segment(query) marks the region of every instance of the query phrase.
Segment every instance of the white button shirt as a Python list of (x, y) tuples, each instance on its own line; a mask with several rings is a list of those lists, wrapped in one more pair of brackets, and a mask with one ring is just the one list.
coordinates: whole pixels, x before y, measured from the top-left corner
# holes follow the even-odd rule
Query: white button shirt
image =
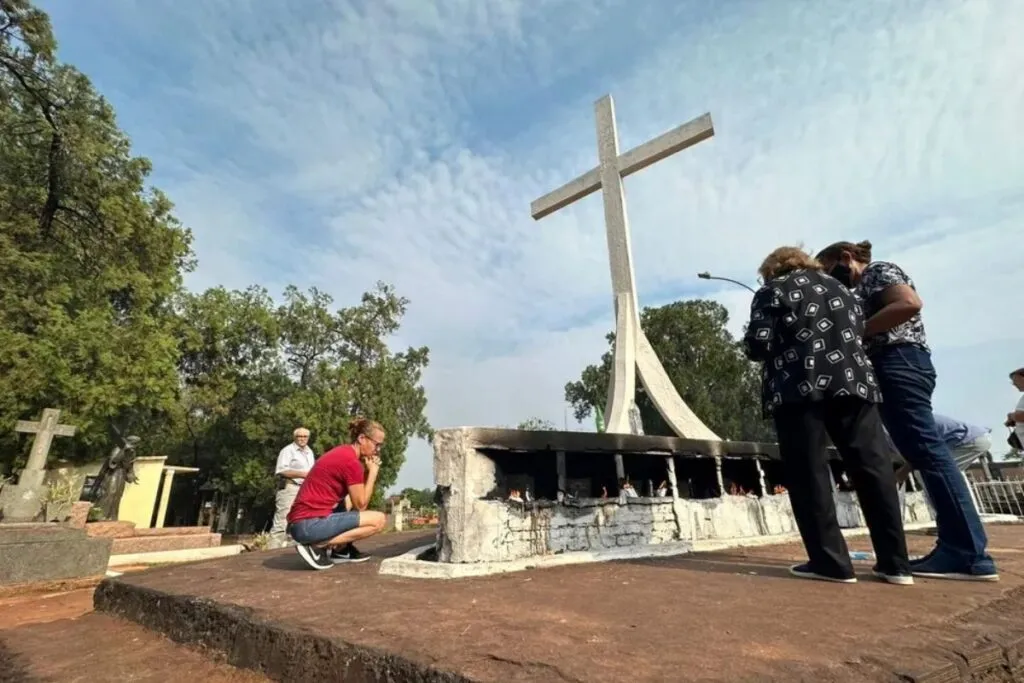
[[(292, 442), (281, 450), (276, 462), (275, 474), (279, 474), (284, 471), (289, 470), (307, 471), (312, 468), (315, 459), (313, 451), (307, 446), (300, 448), (296, 443)], [(294, 479), (288, 480), (296, 485), (301, 485), (304, 479)]]

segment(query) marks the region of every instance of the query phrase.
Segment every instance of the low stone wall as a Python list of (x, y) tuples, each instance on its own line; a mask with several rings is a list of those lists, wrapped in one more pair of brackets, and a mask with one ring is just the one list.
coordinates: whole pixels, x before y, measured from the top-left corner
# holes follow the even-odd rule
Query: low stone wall
[[(499, 475), (494, 459), (477, 451), (472, 429), (442, 430), (435, 434), (435, 478), (442, 491), (438, 540), (438, 561), (450, 563), (502, 562), (576, 551), (596, 551), (683, 541), (733, 540), (797, 532), (788, 495), (729, 495), (708, 499), (671, 498), (581, 499), (564, 502), (542, 501), (520, 503), (494, 497)], [(836, 493), (837, 515), (842, 528), (863, 527), (863, 517), (854, 494), (847, 492)], [(905, 523), (930, 522), (931, 514), (921, 493), (907, 492), (904, 503)]]
[(478, 549), (477, 559), (464, 561), (504, 561), (554, 553), (617, 548), (678, 540), (677, 527), (670, 498), (635, 498), (622, 505), (616, 500), (591, 499), (571, 505), (549, 503), (520, 505), (498, 501), (480, 501), (484, 507), (479, 513), (494, 517), (497, 527), (493, 541)]
[(83, 530), (55, 524), (28, 524), (0, 524), (0, 585), (85, 579), (101, 576), (105, 573), (111, 552), (111, 539), (88, 537)]
[[(727, 496), (715, 499), (695, 500), (680, 499), (675, 506), (671, 498), (630, 498), (624, 504), (615, 499), (590, 499), (566, 505), (546, 502), (527, 504), (490, 500), (477, 501), (473, 508), (477, 542), (471, 547), (442, 531), (442, 545), (447, 545), (449, 552), (441, 561), (469, 563), (519, 560), (538, 556), (578, 551), (595, 551), (682, 541), (725, 540), (784, 534), (797, 532), (788, 495), (765, 496)], [(864, 526), (860, 509), (853, 494), (841, 492), (837, 497), (837, 514), (844, 529)], [(904, 516), (906, 524), (931, 521), (929, 510), (920, 493), (908, 493)], [(494, 530), (489, 534), (484, 530), (488, 527)]]

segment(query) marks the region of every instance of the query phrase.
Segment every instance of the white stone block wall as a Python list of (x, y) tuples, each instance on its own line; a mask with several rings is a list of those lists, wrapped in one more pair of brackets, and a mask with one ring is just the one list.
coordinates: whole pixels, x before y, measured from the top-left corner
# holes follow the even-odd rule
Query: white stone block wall
[(487, 545), (488, 560), (511, 560), (546, 554), (587, 550), (596, 550), (662, 543), (678, 539), (671, 499), (631, 499), (625, 504), (619, 504), (618, 500), (588, 500), (572, 506), (555, 504), (523, 505), (498, 501), (485, 501), (499, 522), (495, 543)]
[[(618, 499), (585, 499), (565, 505), (549, 501), (521, 503), (485, 498), (496, 486), (496, 464), (473, 447), (470, 429), (442, 430), (435, 434), (435, 479), (444, 492), (439, 518), (439, 561), (465, 563), (516, 560), (562, 552), (591, 551), (679, 541), (724, 540), (783, 534), (797, 531), (788, 495), (746, 496), (727, 495), (716, 499), (678, 499), (674, 504), (672, 498), (629, 498), (621, 505)], [(836, 497), (839, 526), (852, 529), (863, 525), (863, 518), (854, 493), (839, 492)], [(904, 515), (906, 523), (931, 521), (931, 513), (920, 492), (906, 493)]]

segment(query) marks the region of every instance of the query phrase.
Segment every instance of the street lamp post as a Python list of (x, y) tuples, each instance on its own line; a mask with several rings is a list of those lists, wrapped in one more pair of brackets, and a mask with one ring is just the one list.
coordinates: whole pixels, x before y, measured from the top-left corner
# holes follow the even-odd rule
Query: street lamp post
[(718, 280), (728, 282), (745, 288), (752, 293), (756, 293), (756, 291), (748, 285), (742, 282), (733, 279), (722, 277), (713, 276), (708, 272), (702, 272), (697, 274), (698, 278), (706, 280)]

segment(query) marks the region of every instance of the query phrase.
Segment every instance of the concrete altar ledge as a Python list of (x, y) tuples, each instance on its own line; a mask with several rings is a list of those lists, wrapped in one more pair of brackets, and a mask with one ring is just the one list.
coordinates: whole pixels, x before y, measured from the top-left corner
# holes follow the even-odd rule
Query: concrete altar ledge
[[(420, 546), (398, 556), (382, 559), (378, 573), (385, 575), (427, 579), (459, 579), (579, 564), (648, 558), (671, 557), (688, 553), (711, 552), (739, 548), (748, 548), (800, 542), (799, 532), (779, 534), (728, 539), (711, 539), (692, 541), (684, 541), (591, 551), (568, 552), (506, 561), (467, 563), (448, 563), (419, 559), (423, 554), (435, 548), (433, 544)], [(933, 522), (905, 524), (906, 531), (920, 531), (935, 527)], [(842, 529), (843, 537), (850, 538), (867, 535), (867, 528)], [(984, 521), (1012, 521), (1007, 519), (994, 520), (988, 519)]]
[(382, 560), (379, 573), (385, 575), (401, 576), (410, 578), (453, 579), (483, 576), (528, 570), (587, 563), (676, 556), (692, 551), (692, 544), (688, 542), (672, 542), (653, 545), (647, 545), (591, 551), (581, 551), (539, 556), (507, 561), (468, 563), (446, 563), (419, 559), (424, 552), (434, 549), (435, 545), (424, 545), (399, 556)]
[(588, 432), (542, 431), (469, 427), (459, 427), (440, 430), (446, 433), (462, 432), (465, 439), (476, 449), (516, 452), (542, 451), (547, 450), (552, 451), (665, 455), (683, 455), (693, 457), (758, 457), (775, 460), (779, 458), (777, 445), (772, 443), (691, 439), (672, 437)]

